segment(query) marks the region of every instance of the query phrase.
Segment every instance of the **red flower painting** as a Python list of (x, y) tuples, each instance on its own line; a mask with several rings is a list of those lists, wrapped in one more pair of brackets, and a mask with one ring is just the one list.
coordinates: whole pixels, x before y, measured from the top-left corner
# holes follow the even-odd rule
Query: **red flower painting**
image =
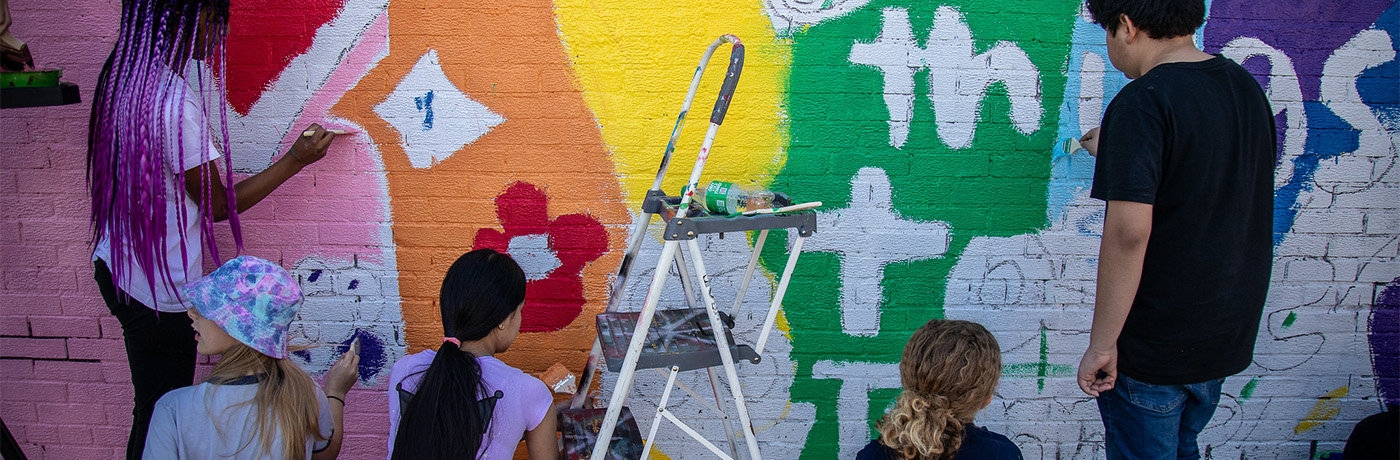
[(607, 252), (607, 231), (595, 218), (587, 214), (568, 214), (549, 220), (548, 196), (534, 185), (516, 181), (495, 199), (497, 214), (502, 230), (483, 228), (478, 231), (473, 242), (473, 249), (491, 248), (509, 254), (514, 246), (516, 254), (510, 254), (521, 263), (529, 278), (521, 328), (521, 332), (547, 332), (560, 330), (575, 320), (584, 307), (582, 272), (584, 266)]

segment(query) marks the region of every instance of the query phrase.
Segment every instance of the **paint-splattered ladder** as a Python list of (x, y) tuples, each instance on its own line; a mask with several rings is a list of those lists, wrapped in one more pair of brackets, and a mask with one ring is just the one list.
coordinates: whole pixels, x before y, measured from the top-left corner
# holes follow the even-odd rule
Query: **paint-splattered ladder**
[[(697, 68), (652, 187), (647, 194), (611, 294), (606, 312), (597, 316), (599, 334), (571, 408), (562, 416), (566, 420), (599, 427), (597, 432), (570, 438), (566, 427), (566, 447), (570, 458), (581, 458), (582, 452), (591, 447), (590, 459), (601, 460), (606, 457), (634, 458), (649, 455), (661, 419), (667, 419), (722, 459), (739, 458), (737, 437), (726, 411), (715, 368), (723, 368), (750, 459), (761, 459), (735, 364), (736, 358), (759, 362), (805, 239), (815, 231), (815, 213), (811, 211), (734, 216), (689, 215), (688, 211), (719, 125), (723, 120), (743, 66), (743, 46), (738, 38), (728, 34), (715, 40), (705, 52)], [(733, 319), (717, 309), (697, 238), (705, 234), (759, 231), (733, 307), (736, 311), (747, 291), (768, 233), (774, 229), (795, 229), (796, 237), (755, 347), (733, 343)], [(709, 127), (683, 196), (669, 196), (661, 191), (661, 183), (705, 67), (714, 51), (726, 41), (733, 44), (729, 66), (710, 120)], [(660, 216), (665, 224), (664, 244), (641, 312), (617, 312), (630, 271), (653, 216)], [(636, 426), (624, 404), (633, 385), (637, 369), (669, 369), (668, 380), (644, 446), (635, 449)], [(672, 389), (679, 387), (720, 416), (729, 442), (729, 452), (725, 452), (666, 409)], [(619, 375), (606, 410), (581, 408), (600, 359)], [(678, 270), (689, 308), (674, 310), (656, 309), (672, 263)], [(706, 368), (717, 404), (711, 405), (687, 386), (676, 381), (678, 372)], [(601, 415), (601, 420), (580, 421), (583, 414)], [(703, 305), (694, 296), (697, 281)]]

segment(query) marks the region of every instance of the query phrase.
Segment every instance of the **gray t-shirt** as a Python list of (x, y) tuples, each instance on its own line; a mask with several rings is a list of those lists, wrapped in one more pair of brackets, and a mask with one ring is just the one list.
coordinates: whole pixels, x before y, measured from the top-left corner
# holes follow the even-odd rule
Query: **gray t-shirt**
[[(207, 382), (170, 391), (160, 398), (155, 407), (143, 453), (143, 459), (203, 459), (276, 460), (281, 451), (282, 442), (280, 434), (272, 443), (272, 454), (262, 456), (259, 450), (261, 439), (251, 439), (256, 429), (256, 415), (254, 404), (238, 405), (252, 400), (257, 393), (256, 376), (249, 376), (228, 384), (216, 385)], [(319, 404), (319, 420), (320, 434), (328, 441), (318, 441), (309, 436), (306, 441), (306, 458), (328, 447), (333, 428), (332, 415), (326, 398), (321, 388), (315, 388)]]

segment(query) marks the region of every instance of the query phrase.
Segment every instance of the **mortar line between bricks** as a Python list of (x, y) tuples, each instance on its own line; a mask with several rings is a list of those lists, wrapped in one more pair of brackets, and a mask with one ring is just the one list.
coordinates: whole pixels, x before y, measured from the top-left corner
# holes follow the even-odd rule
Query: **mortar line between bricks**
[(99, 363), (103, 361), (99, 359), (88, 359), (66, 358), (38, 358), (19, 356), (6, 356), (0, 355), (0, 359), (23, 359), (35, 361), (64, 362), (93, 363)]

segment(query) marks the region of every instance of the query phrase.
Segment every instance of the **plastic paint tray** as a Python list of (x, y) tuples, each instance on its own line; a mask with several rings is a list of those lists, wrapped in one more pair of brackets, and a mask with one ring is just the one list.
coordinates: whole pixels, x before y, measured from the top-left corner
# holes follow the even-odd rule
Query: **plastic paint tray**
[(0, 88), (43, 87), (47, 87), (58, 86), (62, 72), (61, 70), (43, 70), (41, 71), (9, 72), (0, 72)]

